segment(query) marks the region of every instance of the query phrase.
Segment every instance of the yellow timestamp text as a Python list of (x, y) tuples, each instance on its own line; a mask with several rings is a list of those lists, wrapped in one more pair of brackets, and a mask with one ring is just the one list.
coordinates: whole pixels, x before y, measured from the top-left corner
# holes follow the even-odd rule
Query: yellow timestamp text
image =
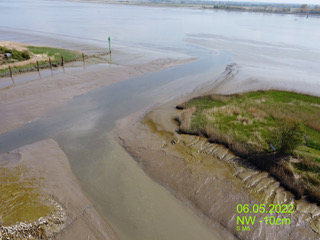
[(294, 205), (292, 204), (270, 204), (267, 206), (264, 204), (255, 204), (251, 206), (248, 205), (250, 204), (238, 204), (237, 207), (237, 213), (293, 213), (294, 211)]

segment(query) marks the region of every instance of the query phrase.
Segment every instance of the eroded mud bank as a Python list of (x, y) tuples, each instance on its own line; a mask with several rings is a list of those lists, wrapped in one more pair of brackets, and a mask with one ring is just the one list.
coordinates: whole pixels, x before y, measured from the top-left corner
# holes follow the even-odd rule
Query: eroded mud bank
[[(154, 109), (142, 117), (138, 113), (118, 122), (117, 127), (117, 138), (120, 143), (135, 159), (149, 176), (167, 188), (177, 197), (193, 208), (212, 229), (219, 232), (223, 239), (319, 239), (320, 227), (320, 209), (314, 204), (310, 204), (303, 200), (295, 200), (293, 195), (289, 192), (284, 190), (277, 181), (264, 172), (260, 172), (245, 164), (236, 156), (220, 145), (208, 143), (206, 138), (187, 135), (180, 135), (175, 131), (179, 128), (173, 119), (180, 113), (175, 108), (177, 101), (169, 103)], [(256, 204), (294, 204), (295, 210), (293, 214), (285, 213), (281, 214), (259, 213), (238, 214), (236, 208), (238, 204), (248, 204), (252, 206)], [(237, 231), (237, 216), (256, 216), (256, 223), (250, 227), (250, 231)], [(290, 224), (272, 225), (261, 222), (266, 216), (284, 219), (290, 217)]]
[[(142, 119), (136, 116), (119, 121), (117, 127), (118, 139), (121, 144), (137, 161), (148, 175), (171, 191), (177, 197), (193, 208), (197, 214), (203, 216), (203, 220), (212, 228), (220, 233), (223, 239), (319, 239), (320, 227), (320, 211), (318, 207), (303, 200), (294, 200), (294, 196), (289, 192), (284, 190), (277, 181), (264, 172), (260, 172), (245, 164), (227, 149), (217, 144), (208, 143), (206, 138), (197, 136), (183, 135), (176, 134), (177, 126), (173, 119), (178, 113), (174, 108), (175, 104), (171, 103), (152, 110)], [(255, 204), (294, 204), (296, 211), (292, 214), (238, 214), (236, 208), (237, 204), (247, 204), (251, 206)], [(251, 227), (251, 231), (237, 231), (237, 216), (256, 216), (257, 222)], [(267, 216), (278, 218), (290, 218), (290, 225), (273, 226), (258, 222)]]

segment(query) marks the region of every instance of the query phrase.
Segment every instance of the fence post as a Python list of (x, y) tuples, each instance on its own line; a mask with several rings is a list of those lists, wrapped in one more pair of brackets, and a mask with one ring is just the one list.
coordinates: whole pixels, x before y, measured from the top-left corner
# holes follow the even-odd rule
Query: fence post
[(11, 79), (13, 76), (11, 66), (9, 66), (10, 75)]
[(61, 66), (64, 66), (64, 59), (62, 55), (61, 58)]
[(39, 64), (38, 60), (36, 63), (37, 63), (37, 67), (38, 73), (40, 71)]
[(51, 58), (49, 58), (49, 63), (51, 71), (52, 69), (52, 65)]
[(83, 52), (82, 55), (83, 63), (85, 63), (85, 57)]
[(10, 76), (12, 80), (14, 86), (14, 84), (15, 84), (12, 71), (11, 66), (9, 66)]

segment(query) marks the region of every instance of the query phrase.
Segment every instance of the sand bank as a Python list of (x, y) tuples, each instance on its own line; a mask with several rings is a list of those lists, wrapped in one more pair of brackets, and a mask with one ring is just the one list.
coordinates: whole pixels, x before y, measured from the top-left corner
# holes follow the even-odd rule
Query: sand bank
[[(22, 147), (11, 152), (0, 155), (0, 159), (1, 167), (7, 169), (26, 169), (19, 179), (19, 184), (25, 184), (27, 181), (29, 185), (37, 185), (37, 194), (43, 197), (44, 201), (42, 204), (52, 206), (54, 202), (60, 207), (59, 211), (60, 215), (56, 216), (55, 220), (51, 220), (51, 224), (39, 224), (43, 229), (41, 237), (55, 237), (55, 239), (117, 239), (117, 237), (109, 225), (97, 212), (83, 193), (77, 180), (73, 174), (66, 156), (54, 140), (48, 139), (29, 145)], [(25, 210), (25, 206), (34, 204), (33, 202), (26, 201), (19, 204), (23, 204), (19, 214), (23, 215)], [(45, 222), (48, 216), (43, 216), (39, 221)], [(39, 237), (39, 235), (32, 235), (34, 238)], [(29, 220), (35, 217), (29, 215)], [(3, 217), (8, 213), (2, 212)], [(4, 234), (4, 227), (1, 232)], [(37, 231), (32, 232), (37, 233)]]
[[(272, 77), (266, 82), (266, 78), (260, 79), (248, 72), (236, 64), (230, 64), (222, 75), (205, 86), (201, 86), (188, 96), (157, 107), (146, 113), (142, 111), (119, 121), (117, 125), (116, 137), (119, 142), (134, 158), (150, 177), (168, 189), (178, 198), (193, 209), (211, 228), (220, 233), (223, 239), (299, 239), (303, 238), (318, 239), (320, 232), (320, 209), (314, 204), (310, 204), (303, 200), (295, 200), (293, 195), (282, 188), (278, 182), (264, 173), (248, 167), (236, 156), (220, 145), (208, 143), (206, 138), (186, 135), (180, 135), (176, 132), (178, 128), (177, 123), (172, 119), (182, 113), (175, 109), (176, 105), (191, 97), (211, 92), (220, 93), (245, 92), (251, 90), (277, 88), (285, 89), (294, 86), (293, 90), (304, 92), (300, 85), (289, 85)], [(295, 210), (294, 214), (238, 214), (236, 208), (237, 204), (266, 204), (295, 204)], [(237, 216), (245, 216), (256, 216), (257, 220), (263, 220), (265, 216), (279, 218), (290, 218), (290, 225), (273, 226), (258, 222), (248, 231), (237, 231)], [(308, 92), (316, 94), (315, 83), (309, 87)]]
[[(59, 105), (91, 90), (150, 72), (192, 61), (191, 57), (181, 54), (172, 54), (168, 52), (148, 49), (129, 49), (124, 46), (119, 46), (119, 49), (113, 51), (112, 58), (102, 56), (84, 64), (75, 62), (66, 65), (64, 70), (45, 77), (33, 79), (32, 76), (36, 73), (26, 73), (16, 77), (20, 79), (26, 77), (26, 81), (16, 81), (16, 85), (0, 90), (0, 110), (1, 114), (0, 123), (0, 133), (6, 132), (45, 116), (46, 111), (51, 111)], [(35, 194), (40, 194), (43, 205), (56, 210), (52, 211), (53, 217), (60, 215), (59, 221), (51, 220), (49, 215), (44, 221), (37, 216), (31, 215), (33, 223), (19, 223), (15, 226), (4, 228), (3, 236), (9, 232), (15, 232), (16, 236), (20, 236), (19, 229), (27, 227), (34, 236), (54, 236), (58, 239), (117, 239), (116, 235), (108, 224), (97, 212), (82, 192), (81, 188), (71, 170), (66, 156), (54, 140), (44, 140), (15, 150), (2, 156), (3, 161), (10, 164), (14, 169), (22, 167), (26, 169), (28, 179), (32, 179), (32, 184), (38, 186)], [(22, 206), (21, 210), (25, 210), (23, 201), (11, 202), (12, 206)], [(49, 227), (48, 222), (58, 222), (57, 226)], [(6, 171), (6, 166), (2, 164), (0, 170)], [(39, 233), (39, 226), (47, 230)], [(27, 182), (23, 175), (19, 181)], [(4, 78), (0, 81), (9, 81)]]
[[(192, 60), (189, 56), (177, 54), (169, 58), (169, 52), (159, 52), (148, 49), (136, 49), (126, 52), (124, 47), (120, 50), (115, 50), (112, 56), (110, 63), (103, 59), (96, 62), (89, 63), (85, 66), (74, 63), (65, 66), (64, 71), (43, 78), (39, 78), (38, 73), (28, 73), (20, 75), (17, 77), (29, 79), (31, 75), (36, 75), (36, 80), (18, 83), (16, 79), (16, 85), (0, 90), (0, 110), (1, 114), (0, 123), (0, 133), (6, 132), (35, 120), (49, 110), (66, 101), (70, 100), (74, 97), (85, 93), (93, 89), (108, 85), (118, 81), (122, 81), (150, 72), (185, 63)], [(0, 80), (9, 82), (12, 80), (4, 78)]]

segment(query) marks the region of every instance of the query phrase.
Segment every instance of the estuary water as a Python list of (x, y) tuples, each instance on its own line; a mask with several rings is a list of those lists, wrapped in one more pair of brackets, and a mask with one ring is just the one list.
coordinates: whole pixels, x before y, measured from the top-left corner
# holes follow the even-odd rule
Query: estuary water
[(91, 44), (95, 41), (101, 42), (101, 46), (105, 46), (110, 35), (113, 42), (164, 48), (181, 48), (184, 44), (184, 39), (190, 34), (212, 34), (229, 38), (263, 42), (270, 44), (279, 44), (320, 50), (319, 41), (320, 33), (317, 29), (320, 19), (313, 16), (308, 19), (304, 16), (271, 14), (232, 12), (173, 8), (161, 8), (138, 6), (99, 4), (45, 0), (12, 0), (12, 1), (0, 1), (1, 17), (0, 27), (28, 31), (42, 34), (46, 33), (57, 36), (63, 36), (89, 40)]
[(222, 72), (226, 65), (233, 61), (232, 52), (227, 48), (214, 51), (186, 40), (191, 36), (208, 36), (240, 40), (244, 42), (257, 42), (270, 46), (274, 45), (320, 52), (320, 31), (316, 30), (320, 22), (320, 18), (289, 15), (271, 15), (203, 10), (150, 7), (42, 0), (14, 0), (0, 2), (1, 13), (0, 18), (0, 40), (11, 40), (14, 32), (21, 34), (13, 40), (36, 44), (45, 44), (43, 37), (54, 39), (50, 43), (60, 45), (59, 40), (67, 41), (77, 49), (86, 44), (106, 49), (108, 36), (111, 36), (112, 43), (123, 44), (132, 48), (136, 46), (168, 50), (186, 54), (199, 59), (194, 62), (141, 76), (95, 90), (75, 98), (70, 102), (50, 113), (44, 118), (7, 133), (0, 135), (0, 153), (43, 139), (53, 137), (66, 152), (73, 170), (84, 190), (97, 209), (113, 226), (121, 239), (191, 239), (219, 239), (218, 235), (210, 230), (186, 207), (178, 201), (167, 191), (147, 177), (130, 156), (113, 140), (112, 133), (116, 120), (156, 103), (191, 91), (200, 84), (207, 82)]

